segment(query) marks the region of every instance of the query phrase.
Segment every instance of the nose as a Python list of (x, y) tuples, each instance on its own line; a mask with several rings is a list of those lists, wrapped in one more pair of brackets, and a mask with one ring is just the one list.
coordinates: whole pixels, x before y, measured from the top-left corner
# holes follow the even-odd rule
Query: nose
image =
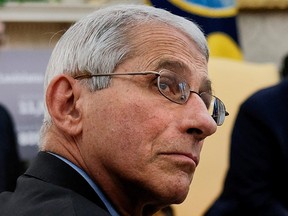
[(182, 115), (183, 119), (182, 124), (182, 130), (189, 134), (194, 135), (195, 139), (202, 140), (216, 132), (217, 128), (217, 124), (216, 123), (209, 113), (205, 104), (201, 98), (196, 94), (191, 94), (190, 98), (189, 99), (186, 103), (182, 105), (184, 110), (183, 109)]

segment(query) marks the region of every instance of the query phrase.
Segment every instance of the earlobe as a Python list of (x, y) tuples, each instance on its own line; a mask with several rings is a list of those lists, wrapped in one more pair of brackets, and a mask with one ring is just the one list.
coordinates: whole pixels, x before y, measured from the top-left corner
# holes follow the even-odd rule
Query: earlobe
[(81, 90), (79, 85), (77, 85), (76, 80), (69, 76), (63, 74), (54, 78), (50, 83), (47, 89), (46, 94), (46, 104), (53, 123), (56, 127), (70, 135), (74, 136), (82, 132), (82, 123), (81, 119), (82, 115), (80, 100), (80, 96)]

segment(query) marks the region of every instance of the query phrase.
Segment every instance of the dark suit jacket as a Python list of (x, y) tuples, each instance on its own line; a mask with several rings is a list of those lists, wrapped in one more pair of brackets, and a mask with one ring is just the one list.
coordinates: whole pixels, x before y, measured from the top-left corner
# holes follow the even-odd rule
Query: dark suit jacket
[(21, 165), (18, 154), (17, 142), (16, 135), (14, 129), (14, 124), (11, 117), (9, 112), (2, 106), (0, 104), (0, 192), (8, 190), (13, 191), (16, 184), (16, 180), (20, 174), (21, 170)]
[(64, 162), (56, 157), (45, 152), (40, 152), (37, 156), (35, 160), (25, 173), (17, 179), (17, 186), (14, 193), (6, 192), (0, 194), (0, 215), (3, 216), (110, 216), (105, 206), (91, 187), (81, 175)]
[(205, 216), (284, 216), (288, 215), (288, 79), (275, 86), (259, 91), (243, 103), (238, 114), (232, 134), (231, 145), (230, 166), (226, 178), (223, 192)]

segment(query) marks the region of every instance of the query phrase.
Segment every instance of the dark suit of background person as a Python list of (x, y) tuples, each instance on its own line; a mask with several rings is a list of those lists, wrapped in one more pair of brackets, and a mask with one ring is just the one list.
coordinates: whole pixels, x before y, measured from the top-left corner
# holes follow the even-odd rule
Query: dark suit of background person
[(288, 80), (286, 79), (277, 85), (259, 91), (246, 100), (241, 107), (237, 117), (232, 135), (230, 158), (230, 166), (226, 178), (223, 191), (220, 196), (205, 215), (210, 216), (283, 216), (288, 215)]
[(282, 64), (280, 70), (280, 78), (283, 79), (287, 78), (288, 76), (288, 54), (284, 56), (282, 60)]
[(11, 117), (8, 111), (4, 107), (0, 105), (0, 192), (5, 191), (3, 190), (13, 191), (15, 187), (17, 177), (20, 175), (21, 170), (17, 147), (17, 141), (16, 136), (14, 130), (14, 125)]

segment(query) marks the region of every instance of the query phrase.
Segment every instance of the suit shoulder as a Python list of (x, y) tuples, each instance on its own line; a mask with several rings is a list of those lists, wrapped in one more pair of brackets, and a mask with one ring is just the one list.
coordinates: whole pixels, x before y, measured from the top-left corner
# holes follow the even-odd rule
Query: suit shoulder
[(11, 193), (5, 192), (0, 195), (0, 209), (1, 215), (6, 216), (29, 216), (33, 215), (42, 216), (85, 216), (89, 215), (94, 216), (109, 216), (109, 214), (94, 203), (82, 196), (69, 189), (48, 183), (42, 181), (37, 179), (24, 177), (22, 176), (19, 180), (15, 192)]

